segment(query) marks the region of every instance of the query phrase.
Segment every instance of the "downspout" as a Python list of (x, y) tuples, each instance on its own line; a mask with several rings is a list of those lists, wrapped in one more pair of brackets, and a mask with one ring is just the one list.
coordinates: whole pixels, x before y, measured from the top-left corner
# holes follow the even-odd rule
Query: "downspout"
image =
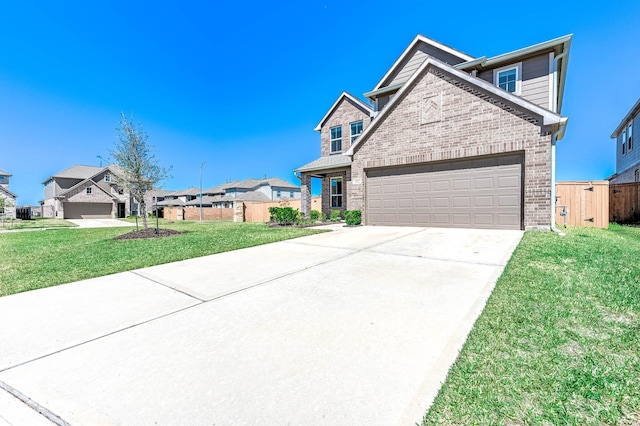
[(559, 127), (553, 134), (551, 138), (551, 201), (551, 230), (557, 233), (561, 236), (565, 236), (566, 234), (556, 228), (555, 224), (556, 206), (556, 175), (555, 171), (556, 167), (556, 149), (557, 139), (560, 134), (564, 132), (568, 119), (562, 116)]

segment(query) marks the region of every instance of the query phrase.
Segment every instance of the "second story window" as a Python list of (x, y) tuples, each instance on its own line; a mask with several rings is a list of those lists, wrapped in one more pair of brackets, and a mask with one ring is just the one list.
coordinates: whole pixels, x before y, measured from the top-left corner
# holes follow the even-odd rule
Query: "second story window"
[(331, 153), (340, 152), (342, 151), (342, 130), (341, 126), (337, 126), (330, 129), (330, 137)]
[(522, 68), (520, 63), (504, 67), (494, 70), (494, 81), (495, 85), (506, 91), (518, 95), (522, 94), (521, 93)]
[(622, 133), (621, 141), (622, 141), (621, 147), (622, 151), (622, 155), (626, 155), (626, 144), (627, 140), (626, 133), (626, 128)]
[(630, 121), (627, 128), (627, 150), (630, 151), (633, 149), (633, 123), (634, 122)]
[(90, 187), (86, 188), (86, 194), (92, 194), (92, 189), (93, 188)]
[(109, 174), (105, 174), (104, 179), (105, 182), (111, 182), (111, 176)]
[(363, 122), (361, 119), (360, 121), (354, 122), (350, 124), (351, 135), (350, 136), (350, 143), (353, 144), (356, 138), (362, 133), (363, 129)]

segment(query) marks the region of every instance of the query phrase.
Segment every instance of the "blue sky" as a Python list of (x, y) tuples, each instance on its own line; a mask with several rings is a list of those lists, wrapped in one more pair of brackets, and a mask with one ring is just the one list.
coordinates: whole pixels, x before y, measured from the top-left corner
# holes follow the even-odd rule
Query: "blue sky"
[(204, 160), (203, 187), (209, 187), (229, 180), (275, 175), (298, 184), (291, 170), (319, 157), (319, 134), (312, 130), (343, 90), (360, 97), (374, 86), (418, 32), (473, 56), (491, 56), (574, 33), (562, 114), (569, 117), (568, 133), (558, 145), (557, 179), (563, 180), (603, 179), (614, 172), (614, 144), (609, 135), (640, 95), (640, 2), (539, 1), (517, 4), (493, 2), (311, 1), (294, 2), (201, 2), (127, 1), (3, 2), (0, 6), (0, 169), (13, 173), (11, 188), (21, 204), (33, 204), (43, 198), (42, 180), (74, 164), (100, 165), (99, 155), (108, 160), (121, 110), (142, 124), (162, 166), (173, 166), (172, 177), (163, 183), (166, 190), (199, 186), (199, 166)]

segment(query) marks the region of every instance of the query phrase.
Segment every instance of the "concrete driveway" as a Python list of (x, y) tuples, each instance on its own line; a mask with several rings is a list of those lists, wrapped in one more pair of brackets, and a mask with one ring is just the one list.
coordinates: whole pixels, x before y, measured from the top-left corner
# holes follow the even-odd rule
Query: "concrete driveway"
[[(135, 223), (131, 223), (117, 219), (66, 219), (67, 221), (72, 223), (76, 225), (80, 228), (92, 228), (115, 227), (128, 227), (135, 226)], [(142, 224), (141, 220), (139, 224)]]
[(134, 271), (0, 298), (0, 424), (50, 424), (38, 411), (59, 424), (212, 425), (271, 424), (340, 425), (407, 425), (420, 422), (521, 236), (522, 232), (390, 227), (357, 227)]

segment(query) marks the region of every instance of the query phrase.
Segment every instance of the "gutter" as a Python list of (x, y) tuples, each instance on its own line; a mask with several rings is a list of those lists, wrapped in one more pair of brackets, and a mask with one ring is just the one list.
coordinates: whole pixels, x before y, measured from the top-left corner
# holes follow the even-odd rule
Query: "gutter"
[(566, 234), (557, 229), (555, 225), (556, 201), (556, 175), (555, 171), (556, 167), (556, 148), (557, 140), (561, 139), (565, 132), (568, 118), (562, 117), (559, 128), (553, 134), (551, 140), (551, 204), (551, 230), (564, 237)]

